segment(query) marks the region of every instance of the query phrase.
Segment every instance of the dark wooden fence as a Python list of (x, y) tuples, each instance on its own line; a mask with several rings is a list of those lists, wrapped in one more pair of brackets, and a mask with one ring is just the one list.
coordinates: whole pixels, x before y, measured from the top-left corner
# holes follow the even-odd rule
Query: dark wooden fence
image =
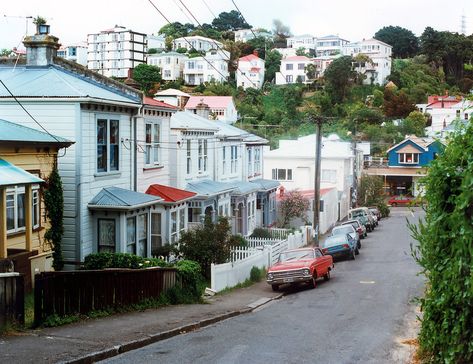
[(118, 269), (64, 272), (43, 272), (35, 276), (35, 323), (39, 324), (47, 317), (54, 314), (61, 316), (78, 313), (86, 314), (92, 311), (131, 305), (147, 299), (157, 299), (164, 292), (176, 284), (176, 268), (151, 268), (149, 269)]
[(0, 329), (9, 323), (15, 323), (24, 324), (24, 277), (16, 273), (0, 273)]

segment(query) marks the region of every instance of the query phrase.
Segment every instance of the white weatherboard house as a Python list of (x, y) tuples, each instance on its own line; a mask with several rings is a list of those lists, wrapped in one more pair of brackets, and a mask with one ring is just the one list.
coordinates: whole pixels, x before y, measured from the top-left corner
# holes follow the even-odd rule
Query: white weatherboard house
[(282, 59), (280, 67), (280, 72), (276, 72), (276, 84), (281, 85), (299, 83), (307, 83), (308, 79), (306, 73), (306, 67), (310, 64), (314, 64), (313, 60), (305, 56), (295, 56)]
[(185, 61), (189, 59), (187, 55), (175, 52), (165, 52), (167, 53), (152, 54), (147, 56), (147, 64), (155, 66), (160, 67), (162, 79), (166, 81), (174, 81), (180, 78), (183, 78), (183, 72)]
[(365, 84), (375, 84), (384, 85), (387, 81), (388, 76), (391, 74), (392, 54), (392, 46), (389, 45), (381, 41), (374, 39), (369, 39), (358, 42), (345, 44), (343, 47), (343, 55), (349, 55), (353, 57), (360, 55), (364, 55), (370, 58), (370, 62), (355, 62), (354, 66), (357, 71), (366, 75)]
[(88, 55), (87, 44), (78, 44), (74, 45), (61, 46), (58, 50), (57, 53), (57, 57), (61, 57), (67, 60), (75, 62), (83, 66), (87, 67), (87, 57)]
[(308, 34), (303, 34), (305, 35), (293, 36), (286, 39), (287, 44), (287, 48), (293, 48), (297, 49), (299, 48), (303, 48), (307, 50), (311, 50), (309, 49), (315, 50), (316, 46), (316, 39), (317, 38), (312, 35)]
[(260, 58), (255, 54), (251, 54), (240, 58), (238, 61), (238, 68), (236, 71), (236, 77), (237, 87), (242, 87), (245, 89), (249, 88), (253, 88), (260, 89), (264, 83), (265, 65), (265, 61)]
[(188, 94), (176, 89), (169, 89), (163, 90), (156, 93), (154, 99), (164, 102), (170, 105), (176, 106), (179, 109), (183, 109), (187, 103), (187, 102), (191, 96)]
[[(279, 181), (286, 191), (296, 190), (313, 192), (314, 188), (315, 162), (315, 135), (310, 135), (294, 140), (281, 140), (278, 149), (272, 150), (264, 154), (264, 178), (270, 178)], [(354, 166), (355, 156), (350, 142), (341, 141), (338, 136), (334, 135), (322, 139), (321, 184), (321, 189), (335, 187), (338, 193), (337, 206), (337, 220), (333, 223), (346, 217), (351, 204), (351, 190), (353, 186)], [(361, 162), (358, 168), (362, 168)], [(332, 207), (327, 206), (330, 210)]]
[(217, 120), (222, 121), (229, 124), (233, 124), (237, 121), (238, 115), (232, 96), (191, 96), (188, 100), (185, 106), (185, 109), (192, 112), (197, 113), (199, 108), (209, 109), (208, 111), (207, 118), (213, 120)]
[(205, 54), (205, 57), (199, 57), (189, 58), (185, 63), (183, 73), (184, 80), (187, 85), (199, 85), (205, 82), (214, 82), (221, 83), (226, 82), (229, 76), (228, 63), (230, 56), (229, 52), (223, 50), (219, 51), (211, 50)]
[(342, 38), (337, 35), (326, 35), (328, 36), (318, 37), (316, 41), (316, 57), (327, 56), (331, 56), (339, 54), (342, 54), (343, 46), (349, 43), (349, 41)]
[(185, 36), (187, 37), (176, 38), (173, 42), (173, 49), (174, 51), (178, 49), (183, 48), (187, 49), (188, 51), (192, 49), (199, 51), (207, 52), (212, 49), (223, 49), (223, 44), (213, 39), (201, 36)]

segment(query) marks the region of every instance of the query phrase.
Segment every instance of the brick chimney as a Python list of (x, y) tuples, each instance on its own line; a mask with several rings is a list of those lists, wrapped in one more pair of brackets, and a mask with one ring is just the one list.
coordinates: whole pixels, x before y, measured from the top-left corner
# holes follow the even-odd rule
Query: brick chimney
[(209, 119), (210, 111), (210, 109), (208, 105), (203, 102), (203, 99), (201, 99), (199, 104), (197, 104), (196, 109), (196, 114), (206, 119)]
[(26, 57), (27, 59), (26, 66), (46, 66), (53, 63), (53, 60), (56, 55), (60, 45), (57, 38), (49, 34), (49, 25), (43, 24), (37, 24), (37, 31), (35, 35), (25, 37), (23, 42), (26, 48)]

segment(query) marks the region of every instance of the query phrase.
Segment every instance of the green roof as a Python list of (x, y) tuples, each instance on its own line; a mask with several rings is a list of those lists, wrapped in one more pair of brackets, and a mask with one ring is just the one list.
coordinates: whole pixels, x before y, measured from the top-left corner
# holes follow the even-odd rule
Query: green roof
[(31, 128), (15, 123), (6, 120), (0, 119), (0, 142), (14, 142), (16, 143), (21, 142), (34, 143), (55, 144), (59, 144), (67, 146), (73, 143), (67, 139), (49, 134), (45, 132)]
[(43, 180), (3, 159), (0, 159), (0, 186), (6, 186), (28, 184), (34, 184), (44, 182)]

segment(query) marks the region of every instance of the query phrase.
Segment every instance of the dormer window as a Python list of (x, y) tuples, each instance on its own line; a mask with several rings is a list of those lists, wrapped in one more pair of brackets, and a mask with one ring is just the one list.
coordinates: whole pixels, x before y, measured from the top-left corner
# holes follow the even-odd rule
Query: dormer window
[(419, 154), (417, 153), (399, 153), (399, 163), (402, 164), (418, 164), (419, 162)]

